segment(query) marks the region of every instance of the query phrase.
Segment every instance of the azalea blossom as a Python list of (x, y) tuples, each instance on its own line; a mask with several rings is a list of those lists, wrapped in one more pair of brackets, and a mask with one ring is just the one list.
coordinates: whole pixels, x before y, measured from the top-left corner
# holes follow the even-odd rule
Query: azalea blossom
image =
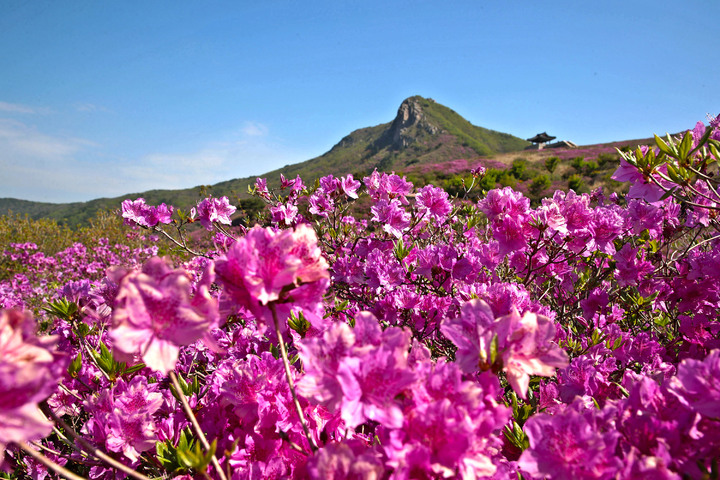
[[(192, 295), (192, 284), (188, 273), (181, 269), (172, 269), (164, 259), (154, 257), (144, 265), (142, 271), (132, 271), (120, 268), (112, 268), (107, 274), (119, 285), (112, 317), (112, 325), (109, 334), (117, 354), (128, 361), (138, 355), (149, 368), (166, 374), (175, 367), (180, 346), (190, 344), (200, 339), (217, 319), (217, 301), (210, 296), (208, 288), (211, 280), (206, 277), (205, 282), (200, 284), (194, 297)], [(205, 275), (212, 277), (212, 272), (209, 268)]]
[(359, 181), (355, 180), (352, 174), (350, 174), (345, 177), (341, 177), (341, 187), (343, 191), (348, 197), (356, 199), (358, 198), (357, 190), (360, 188), (361, 184)]
[(479, 369), (484, 370), (496, 368), (504, 371), (511, 386), (522, 398), (526, 398), (530, 375), (553, 376), (556, 368), (568, 366), (568, 355), (556, 345), (552, 343), (555, 336), (555, 324), (547, 317), (528, 311), (521, 317), (516, 309), (512, 308), (510, 314), (495, 319), (489, 305), (484, 301), (475, 299), (463, 304), (459, 318), (444, 321), (440, 329), (458, 348), (456, 356), (459, 367), (469, 373)]
[(221, 223), (227, 225), (231, 224), (230, 216), (236, 211), (236, 207), (229, 204), (229, 199), (225, 196), (218, 198), (213, 198), (211, 197), (203, 199), (197, 206), (197, 214), (201, 223), (208, 231), (212, 230), (212, 226), (213, 222)]
[(35, 323), (31, 316), (16, 310), (0, 310), (0, 461), (3, 457), (5, 448), (9, 442), (24, 442), (45, 437), (52, 431), (52, 423), (39, 411), (38, 404), (52, 394), (66, 366), (65, 360), (53, 352), (57, 340), (55, 336), (37, 337), (34, 332)]
[(173, 207), (163, 203), (157, 207), (147, 205), (144, 198), (139, 198), (134, 201), (127, 199), (122, 202), (121, 207), (121, 214), (126, 225), (139, 225), (145, 227), (153, 227), (160, 223), (167, 224), (171, 223), (172, 219)]
[(425, 213), (439, 224), (445, 220), (452, 209), (452, 206), (448, 200), (449, 196), (447, 192), (440, 188), (435, 187), (431, 185), (427, 185), (418, 191), (416, 199), (419, 211)]
[(342, 323), (333, 324), (322, 338), (309, 339), (299, 343), (299, 354), (305, 366), (306, 374), (298, 384), (298, 390), (334, 410), (339, 408), (346, 425), (353, 428), (369, 420), (373, 420), (393, 428), (400, 428), (403, 423), (403, 413), (395, 397), (414, 381), (414, 376), (407, 368), (408, 349), (410, 342), (410, 332), (399, 328), (392, 328), (382, 331), (375, 316), (368, 312), (360, 312), (355, 317), (355, 328), (351, 330)]
[(720, 350), (715, 349), (704, 360), (686, 359), (679, 364), (677, 376), (669, 382), (669, 388), (683, 404), (688, 406), (702, 415), (716, 419), (720, 419)]
[(249, 230), (246, 235), (234, 243), (226, 254), (215, 260), (215, 270), (218, 281), (225, 287), (225, 291), (234, 304), (252, 312), (261, 322), (270, 323), (263, 320), (268, 314), (268, 304), (272, 302), (290, 305), (289, 301), (312, 312), (321, 304), (323, 295), (329, 283), (328, 265), (321, 253), (314, 230), (306, 224), (300, 224), (293, 230), (277, 230), (257, 226)]

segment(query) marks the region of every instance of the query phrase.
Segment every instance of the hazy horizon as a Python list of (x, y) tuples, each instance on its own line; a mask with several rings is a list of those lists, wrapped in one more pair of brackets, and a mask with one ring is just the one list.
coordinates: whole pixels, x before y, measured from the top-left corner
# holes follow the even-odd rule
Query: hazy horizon
[(476, 125), (526, 138), (543, 131), (581, 145), (633, 139), (684, 130), (720, 111), (720, 103), (713, 79), (720, 78), (720, 53), (705, 45), (720, 14), (720, 3), (708, 0), (682, 2), (612, 1), (601, 4), (516, 2), (514, 9), (501, 2), (460, 1), (445, 5), (415, 2), (232, 2), (160, 4), (34, 1), (0, 2), (0, 58), (4, 67), (0, 89), (0, 196), (47, 202), (83, 201), (154, 189), (178, 189), (260, 174), (319, 156), (353, 130), (391, 121), (403, 99), (413, 95), (429, 97), (451, 108)]

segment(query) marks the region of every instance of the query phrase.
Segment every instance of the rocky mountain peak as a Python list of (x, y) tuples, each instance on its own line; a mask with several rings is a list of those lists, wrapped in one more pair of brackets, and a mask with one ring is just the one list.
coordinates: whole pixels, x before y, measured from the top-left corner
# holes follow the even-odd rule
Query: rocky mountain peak
[(410, 97), (402, 102), (398, 110), (397, 114), (390, 127), (384, 136), (383, 141), (391, 144), (394, 149), (401, 149), (411, 144), (414, 140), (419, 130), (427, 133), (433, 135), (440, 133), (441, 128), (430, 120), (424, 113), (421, 101), (424, 100), (420, 97)]

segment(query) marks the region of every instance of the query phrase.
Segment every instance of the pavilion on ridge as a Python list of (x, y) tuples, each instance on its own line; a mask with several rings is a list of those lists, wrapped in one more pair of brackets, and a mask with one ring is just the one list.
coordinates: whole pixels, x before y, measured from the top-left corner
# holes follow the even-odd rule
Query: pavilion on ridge
[(538, 134), (531, 138), (527, 139), (527, 141), (531, 142), (535, 145), (531, 148), (535, 148), (539, 150), (543, 148), (546, 143), (556, 139), (556, 137), (548, 135), (546, 132), (543, 132)]

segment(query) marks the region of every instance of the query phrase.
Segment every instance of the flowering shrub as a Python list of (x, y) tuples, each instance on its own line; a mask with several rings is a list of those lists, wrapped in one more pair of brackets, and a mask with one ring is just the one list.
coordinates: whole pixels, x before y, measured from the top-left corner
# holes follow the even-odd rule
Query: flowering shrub
[[(719, 125), (715, 118), (678, 138), (656, 139), (657, 145), (626, 154), (614, 178), (632, 183), (628, 197), (558, 191), (534, 208), (526, 197), (508, 187), (467, 194), (483, 182), (484, 168), (474, 168), (457, 199), (430, 184), (418, 189), (400, 175), (374, 172), (362, 179), (327, 176), (310, 186), (282, 177), (280, 190), (271, 192), (260, 178), (253, 191), (270, 206), (266, 225), (232, 230), (230, 217), (235, 211), (226, 198), (203, 200), (187, 214), (168, 206), (151, 207), (140, 199), (123, 202), (122, 215), (127, 222), (170, 239), (191, 255), (189, 262), (157, 257), (153, 249), (90, 257), (82, 244), (52, 256), (37, 255), (31, 245), (13, 244), (4, 253), (30, 265), (0, 286), (0, 449), (9, 478), (80, 475), (91, 479), (194, 477), (221, 479), (297, 478), (338, 479), (558, 479), (717, 478), (720, 425), (720, 200), (718, 193)], [(211, 248), (189, 246), (184, 233), (196, 221), (214, 234)], [(34, 312), (40, 331), (32, 325), (29, 310), (42, 299), (46, 303)]]

